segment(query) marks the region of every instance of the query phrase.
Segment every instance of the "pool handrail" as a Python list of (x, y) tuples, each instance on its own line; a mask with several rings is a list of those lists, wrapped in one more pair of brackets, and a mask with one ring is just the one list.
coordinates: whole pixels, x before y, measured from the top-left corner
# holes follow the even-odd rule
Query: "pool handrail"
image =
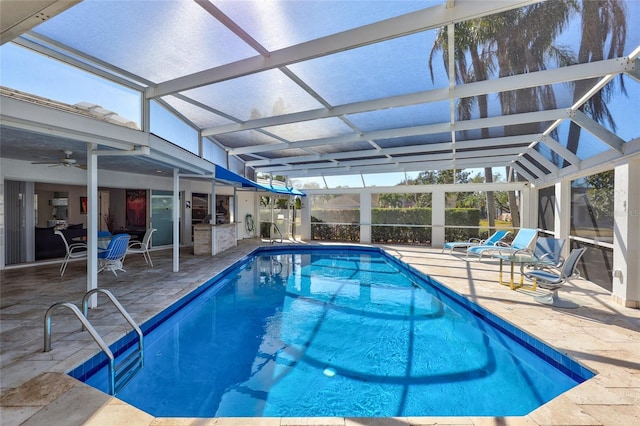
[[(82, 312), (74, 303), (64, 302), (56, 303), (49, 307), (45, 315), (44, 322), (44, 352), (51, 351), (51, 319), (54, 310), (61, 307), (66, 307), (70, 309), (80, 321), (82, 325), (82, 331), (88, 331), (91, 336), (108, 358), (109, 370), (109, 392), (112, 396), (129, 381), (143, 365), (144, 355), (143, 333), (133, 319), (110, 291), (100, 288), (95, 288), (85, 293), (82, 302)], [(101, 293), (106, 295), (138, 335), (138, 350), (134, 352), (121, 363), (117, 370), (113, 353), (92, 325), (88, 319), (89, 298), (96, 293)]]
[(142, 331), (133, 319), (110, 291), (103, 288), (97, 288), (87, 291), (83, 297), (82, 303), (84, 316), (88, 319), (89, 298), (94, 294), (101, 293), (107, 296), (113, 304), (138, 335), (138, 350), (133, 352), (130, 356), (126, 357), (117, 367), (110, 368), (110, 389), (111, 395), (115, 395), (120, 390), (135, 376), (144, 365), (144, 337)]
[(274, 230), (279, 234), (280, 238), (280, 243), (283, 243), (283, 236), (276, 223), (272, 222), (264, 222), (269, 224), (269, 242), (272, 244), (277, 241), (275, 239), (271, 237), (272, 229), (276, 229)]
[(88, 319), (88, 313), (89, 297), (95, 293), (101, 293), (107, 296), (117, 309), (131, 326), (138, 335), (139, 347), (140, 354), (142, 355), (144, 351), (144, 347), (143, 343), (144, 337), (142, 331), (133, 319), (110, 291), (106, 289), (102, 288), (95, 288), (85, 293), (82, 303), (84, 316)]
[(59, 302), (50, 306), (46, 312), (44, 319), (44, 352), (49, 352), (51, 349), (51, 319), (54, 310), (63, 307), (69, 308), (81, 322), (84, 330), (86, 329), (94, 340), (109, 359), (109, 380), (110, 394), (113, 395), (115, 391), (115, 358), (108, 346), (100, 336), (88, 320), (77, 307), (76, 305), (68, 302)]

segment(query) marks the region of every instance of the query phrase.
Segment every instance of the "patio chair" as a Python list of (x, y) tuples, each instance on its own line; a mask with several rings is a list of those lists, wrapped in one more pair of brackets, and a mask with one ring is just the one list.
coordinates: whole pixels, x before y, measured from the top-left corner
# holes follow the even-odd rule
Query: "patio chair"
[(470, 254), (479, 256), (479, 260), (481, 260), (483, 255), (487, 254), (496, 255), (510, 255), (518, 251), (525, 250), (531, 253), (533, 253), (535, 243), (537, 235), (537, 229), (521, 228), (517, 233), (510, 245), (500, 241), (494, 245), (482, 245), (469, 247), (467, 250), (467, 260)]
[(69, 245), (63, 233), (59, 230), (55, 230), (54, 234), (58, 235), (63, 241), (66, 250), (66, 254), (63, 262), (60, 268), (60, 276), (63, 276), (66, 269), (68, 263), (70, 259), (86, 258), (87, 254), (87, 247), (85, 243), (73, 243)]
[(112, 271), (117, 276), (117, 270), (126, 272), (123, 268), (123, 261), (125, 256), (126, 256), (130, 235), (126, 234), (120, 234), (113, 237), (109, 243), (108, 247), (106, 249), (99, 251), (98, 256), (99, 267), (98, 272), (102, 272), (104, 270)]
[(538, 237), (535, 246), (534, 255), (540, 262), (533, 264), (523, 266), (526, 268), (539, 269), (550, 268), (560, 268), (565, 260), (562, 255), (562, 251), (566, 240), (550, 237)]
[(539, 303), (556, 307), (572, 309), (579, 307), (576, 303), (560, 298), (557, 293), (560, 288), (564, 285), (566, 281), (574, 275), (578, 262), (586, 250), (584, 247), (571, 250), (570, 254), (560, 269), (554, 271), (547, 269), (537, 269), (525, 272), (525, 276), (530, 279), (535, 279), (538, 286), (551, 291), (549, 294), (534, 297), (534, 300)]
[(111, 236), (112, 235), (111, 232), (102, 230), (99, 230), (97, 236), (98, 234), (98, 238), (106, 238)]
[(158, 229), (150, 228), (146, 230), (142, 241), (133, 241), (129, 243), (127, 250), (127, 254), (143, 253), (144, 258), (146, 263), (151, 265), (153, 268), (153, 265), (149, 251), (151, 235)]
[(527, 271), (539, 269), (547, 269), (556, 270), (562, 267), (565, 259), (562, 255), (562, 251), (565, 243), (565, 239), (559, 239), (551, 237), (538, 237), (535, 244), (534, 257), (539, 261), (532, 263), (525, 263), (521, 264), (521, 274), (525, 276)]
[(498, 230), (495, 232), (485, 240), (482, 240), (478, 238), (471, 238), (466, 241), (448, 242), (444, 244), (442, 251), (443, 254), (445, 249), (450, 249), (449, 254), (452, 254), (453, 250), (457, 248), (468, 248), (474, 246), (481, 246), (479, 245), (489, 246), (496, 245), (500, 241), (506, 237), (510, 232), (505, 230)]

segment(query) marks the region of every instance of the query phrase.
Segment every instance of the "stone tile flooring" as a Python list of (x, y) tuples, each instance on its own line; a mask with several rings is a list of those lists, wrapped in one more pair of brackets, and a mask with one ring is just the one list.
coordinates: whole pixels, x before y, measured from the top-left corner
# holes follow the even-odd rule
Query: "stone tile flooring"
[[(580, 307), (574, 310), (555, 309), (535, 303), (532, 298), (537, 292), (522, 288), (515, 291), (498, 284), (498, 264), (493, 261), (465, 261), (462, 257), (441, 254), (439, 249), (414, 246), (382, 246), (388, 253), (411, 265), (577, 360), (598, 373), (594, 378), (572, 389), (524, 417), (495, 418), (491, 417), (349, 418), (219, 418), (215, 419), (155, 418), (119, 400), (85, 385), (66, 375), (68, 371), (97, 353), (98, 348), (86, 332), (81, 332), (79, 321), (65, 310), (57, 310), (53, 317), (52, 351), (43, 353), (43, 318), (47, 308), (55, 302), (67, 301), (79, 304), (86, 289), (86, 265), (83, 261), (71, 263), (64, 277), (58, 276), (59, 263), (43, 264), (0, 271), (0, 421), (2, 425), (252, 425), (390, 425), (597, 425), (628, 426), (640, 424), (640, 311), (615, 304), (604, 290), (584, 279), (571, 280), (561, 291), (562, 295), (579, 303)], [(181, 250), (180, 272), (172, 272), (172, 250), (152, 251), (154, 267), (147, 267), (141, 255), (129, 256), (126, 262), (126, 272), (115, 276), (110, 273), (99, 273), (99, 286), (111, 290), (138, 323), (142, 323), (256, 247), (257, 241), (243, 240), (237, 247), (214, 257), (191, 255), (188, 249)], [(101, 296), (101, 306), (90, 311), (90, 319), (107, 343), (111, 343), (129, 331), (129, 327)]]

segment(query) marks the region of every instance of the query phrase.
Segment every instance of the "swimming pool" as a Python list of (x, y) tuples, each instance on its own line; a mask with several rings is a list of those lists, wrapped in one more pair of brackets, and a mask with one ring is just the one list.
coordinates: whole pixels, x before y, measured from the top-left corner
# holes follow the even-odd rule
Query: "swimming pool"
[[(506, 322), (376, 248), (358, 247), (315, 247), (261, 248), (142, 326), (145, 336), (145, 367), (117, 396), (121, 399), (157, 417), (303, 417), (326, 416), (357, 417), (426, 416), (522, 416), (593, 375), (590, 371)], [(103, 355), (98, 355), (69, 374), (105, 392), (108, 388)], [(124, 356), (136, 338), (127, 336), (111, 348)]]

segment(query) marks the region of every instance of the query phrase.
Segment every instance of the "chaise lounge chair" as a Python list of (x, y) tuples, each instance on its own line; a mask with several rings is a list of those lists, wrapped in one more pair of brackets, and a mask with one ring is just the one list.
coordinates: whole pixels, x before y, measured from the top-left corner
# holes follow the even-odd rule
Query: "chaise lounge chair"
[(496, 255), (509, 255), (521, 250), (527, 250), (531, 253), (533, 253), (537, 234), (537, 229), (521, 228), (516, 235), (511, 244), (507, 244), (500, 242), (494, 245), (488, 245), (472, 246), (467, 249), (467, 260), (470, 254), (479, 256), (479, 260), (481, 260), (483, 255), (487, 254)]
[(557, 294), (558, 290), (563, 286), (566, 281), (574, 275), (579, 260), (587, 249), (585, 248), (573, 249), (560, 270), (553, 271), (546, 269), (538, 269), (525, 272), (525, 277), (536, 280), (539, 287), (551, 290), (549, 294), (534, 297), (534, 300), (539, 303), (561, 308), (578, 308), (577, 304), (571, 301), (559, 298)]
[(443, 254), (445, 249), (450, 249), (449, 254), (452, 254), (453, 250), (457, 248), (464, 248), (466, 249), (473, 246), (478, 246), (482, 245), (487, 246), (491, 246), (495, 245), (509, 234), (509, 231), (503, 230), (498, 230), (495, 232), (485, 240), (483, 240), (476, 238), (472, 238), (467, 241), (449, 242), (445, 243), (443, 247), (442, 252)]

